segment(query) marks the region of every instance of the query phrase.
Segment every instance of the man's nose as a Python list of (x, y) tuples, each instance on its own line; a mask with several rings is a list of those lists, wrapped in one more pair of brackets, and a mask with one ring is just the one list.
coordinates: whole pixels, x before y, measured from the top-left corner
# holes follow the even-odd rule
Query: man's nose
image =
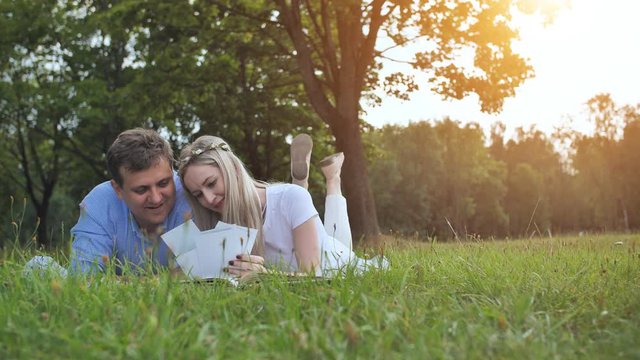
[(157, 203), (161, 201), (162, 199), (162, 195), (160, 190), (156, 188), (151, 188), (150, 191), (150, 198), (152, 203)]

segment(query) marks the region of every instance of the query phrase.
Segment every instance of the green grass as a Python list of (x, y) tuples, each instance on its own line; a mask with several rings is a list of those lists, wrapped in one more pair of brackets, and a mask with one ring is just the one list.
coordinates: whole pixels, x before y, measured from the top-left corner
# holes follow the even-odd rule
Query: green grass
[(640, 235), (612, 235), (565, 238), (443, 244), (400, 244), (384, 250), (393, 265), (390, 271), (372, 271), (360, 277), (350, 275), (325, 283), (307, 282), (292, 284), (274, 279), (255, 285), (238, 288), (221, 285), (183, 284), (167, 275), (123, 278), (104, 276), (88, 281), (82, 278), (22, 277), (23, 257), (5, 254), (0, 269), (0, 358), (246, 358), (512, 358), (523, 359), (576, 358), (640, 358)]

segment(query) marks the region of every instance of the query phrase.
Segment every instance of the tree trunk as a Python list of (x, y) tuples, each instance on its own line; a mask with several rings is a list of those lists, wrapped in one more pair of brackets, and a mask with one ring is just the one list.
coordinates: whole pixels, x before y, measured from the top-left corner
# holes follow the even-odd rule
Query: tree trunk
[[(343, 8), (338, 12), (335, 24), (337, 28), (337, 43), (333, 41), (330, 16), (326, 11), (322, 13), (322, 27), (318, 22), (313, 30), (303, 29), (301, 2), (297, 0), (290, 1), (276, 0), (280, 13), (279, 19), (288, 33), (296, 51), (296, 57), (305, 90), (314, 109), (323, 121), (330, 126), (332, 132), (336, 139), (336, 147), (345, 154), (342, 176), (353, 237), (357, 240), (362, 237), (375, 237), (380, 234), (374, 201), (370, 188), (367, 171), (367, 164), (359, 126), (358, 109), (367, 69), (372, 62), (376, 35), (381, 23), (380, 13), (383, 2), (377, 1), (372, 7), (373, 17), (369, 26), (369, 37), (365, 38), (362, 32), (363, 25), (360, 19), (360, 6), (356, 3), (347, 4), (349, 8)], [(309, 32), (314, 32), (322, 43), (323, 50), (318, 56), (323, 59), (326, 66), (320, 66), (325, 76), (322, 80), (316, 75), (319, 65), (314, 61), (313, 48), (309, 42)], [(314, 12), (307, 6), (306, 11)]]
[(39, 247), (43, 247), (49, 249), (52, 247), (52, 240), (49, 236), (48, 230), (48, 223), (47, 218), (53, 192), (55, 186), (55, 182), (51, 183), (49, 182), (43, 185), (44, 189), (40, 201), (35, 198), (35, 193), (31, 192), (32, 202), (36, 210), (37, 222), (37, 234), (36, 245)]
[(38, 217), (37, 224), (38, 228), (37, 229), (37, 239), (35, 239), (36, 246), (39, 248), (42, 247), (47, 249), (51, 248), (50, 240), (48, 235), (47, 226), (47, 215), (48, 209), (39, 208), (36, 212)]
[(622, 198), (618, 198), (618, 203), (621, 214), (622, 220), (622, 226), (625, 233), (630, 233), (628, 214), (626, 206), (624, 201)]

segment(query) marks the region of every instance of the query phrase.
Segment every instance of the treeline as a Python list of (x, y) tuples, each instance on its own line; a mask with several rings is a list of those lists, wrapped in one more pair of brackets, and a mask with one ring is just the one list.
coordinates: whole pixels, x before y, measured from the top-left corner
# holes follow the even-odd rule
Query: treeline
[[(380, 129), (370, 128), (364, 132), (368, 148), (369, 171), (382, 231), (442, 239), (478, 237), (548, 236), (563, 233), (640, 230), (640, 106), (617, 107), (608, 95), (599, 95), (589, 101), (596, 132), (591, 136), (560, 128), (550, 136), (534, 128), (517, 130), (514, 138), (506, 139), (504, 135), (505, 124), (494, 124), (489, 140), (477, 124), (463, 124), (452, 120), (416, 122), (406, 126), (388, 125)], [(96, 176), (88, 165), (82, 166), (82, 154), (61, 151), (59, 155), (69, 167), (60, 175), (48, 205), (46, 235), (49, 242), (55, 243), (68, 238), (68, 230), (78, 217), (77, 204), (94, 184), (107, 179), (106, 175)], [(4, 205), (0, 209), (2, 221), (0, 243), (17, 238), (24, 242), (34, 241), (39, 235), (36, 228), (43, 226), (28, 193), (18, 185), (29, 178), (17, 162), (15, 167), (5, 167), (1, 174), (4, 185), (0, 190)], [(262, 132), (271, 132), (281, 155), (259, 154), (264, 158), (282, 156), (281, 165), (262, 178), (278, 181), (289, 181), (286, 138), (266, 128)], [(315, 162), (331, 150), (327, 144), (332, 140), (323, 130), (311, 130), (319, 150), (313, 156)], [(324, 193), (321, 175), (315, 169), (311, 174), (311, 191), (318, 207), (322, 208)], [(250, 165), (249, 139), (232, 142), (242, 157)], [(173, 138), (187, 135), (174, 133), (167, 136)], [(46, 156), (55, 156), (45, 151), (36, 153)], [(3, 162), (19, 160), (5, 157)], [(261, 171), (249, 165), (253, 173)]]
[(588, 101), (591, 120), (596, 129), (593, 135), (586, 135), (560, 127), (554, 134), (548, 135), (536, 129), (518, 129), (514, 139), (504, 139), (504, 124), (495, 124), (488, 145), (482, 130), (476, 124), (464, 125), (450, 120), (414, 123), (407, 126), (386, 126), (369, 134), (369, 140), (374, 146), (370, 172), (381, 226), (386, 230), (444, 238), (476, 236), (488, 237), (523, 236), (550, 236), (558, 233), (592, 231), (594, 232), (640, 230), (640, 106), (616, 106), (608, 94), (601, 94)]

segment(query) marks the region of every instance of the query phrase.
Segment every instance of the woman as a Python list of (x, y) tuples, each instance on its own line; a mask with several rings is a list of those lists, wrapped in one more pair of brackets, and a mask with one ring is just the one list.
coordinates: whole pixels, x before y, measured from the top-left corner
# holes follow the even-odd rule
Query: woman
[(314, 272), (318, 274), (332, 274), (350, 264), (363, 271), (369, 264), (366, 260), (356, 258), (351, 251), (351, 238), (346, 210), (346, 202), (340, 191), (340, 171), (344, 157), (341, 153), (330, 156), (322, 161), (323, 173), (327, 179), (326, 228), (320, 221), (310, 195), (305, 188), (311, 149), (311, 138), (304, 134), (296, 137), (292, 145), (292, 173), (294, 180), (302, 186), (290, 184), (269, 184), (255, 180), (249, 174), (244, 165), (231, 150), (224, 140), (213, 136), (202, 136), (181, 151), (179, 173), (193, 208), (193, 219), (201, 230), (213, 229), (217, 218), (225, 222), (259, 229), (259, 235), (251, 256), (239, 255), (237, 260), (230, 263), (229, 272), (241, 276), (253, 271), (263, 271), (262, 263), (284, 271), (303, 272)]

